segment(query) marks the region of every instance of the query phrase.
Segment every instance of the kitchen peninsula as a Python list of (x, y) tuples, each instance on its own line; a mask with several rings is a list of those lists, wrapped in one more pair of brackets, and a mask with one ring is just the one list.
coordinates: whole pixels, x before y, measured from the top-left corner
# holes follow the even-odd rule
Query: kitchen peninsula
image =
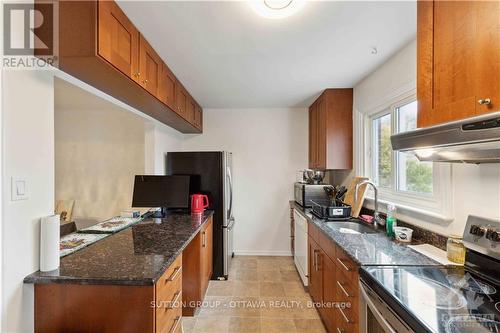
[(35, 283), (35, 332), (60, 331), (141, 332), (181, 332), (180, 320), (183, 314), (193, 315), (197, 302), (202, 301), (211, 275), (212, 263), (212, 211), (207, 211), (201, 215), (172, 214), (162, 219), (147, 219), (137, 224), (62, 259), (59, 269), (51, 272), (36, 272), (26, 277), (24, 283)]

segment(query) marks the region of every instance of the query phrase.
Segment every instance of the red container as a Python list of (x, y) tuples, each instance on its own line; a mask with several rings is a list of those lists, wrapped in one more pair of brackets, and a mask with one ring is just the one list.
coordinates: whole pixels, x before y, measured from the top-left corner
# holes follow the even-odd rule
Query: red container
[(202, 213), (209, 205), (209, 203), (207, 195), (198, 194), (194, 194), (192, 195), (191, 196), (191, 212), (194, 213)]

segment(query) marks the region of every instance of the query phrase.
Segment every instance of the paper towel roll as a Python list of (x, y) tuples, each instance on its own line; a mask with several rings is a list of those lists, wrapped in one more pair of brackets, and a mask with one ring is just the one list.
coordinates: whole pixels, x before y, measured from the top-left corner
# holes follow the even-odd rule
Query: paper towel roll
[(54, 270), (58, 268), (60, 263), (60, 215), (54, 215), (45, 217), (41, 218), (40, 243), (40, 271), (45, 272)]

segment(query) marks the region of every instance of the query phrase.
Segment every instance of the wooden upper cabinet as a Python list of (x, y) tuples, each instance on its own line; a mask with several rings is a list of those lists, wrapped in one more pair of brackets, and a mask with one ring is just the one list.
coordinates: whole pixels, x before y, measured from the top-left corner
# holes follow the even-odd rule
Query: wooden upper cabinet
[(317, 121), (318, 119), (317, 104), (316, 102), (311, 105), (309, 112), (309, 168), (316, 168), (318, 165), (317, 157), (318, 153), (318, 147), (317, 143), (318, 133), (318, 125)]
[(321, 168), (326, 169), (327, 160), (326, 162), (327, 154), (326, 147), (327, 147), (326, 143), (327, 139), (326, 130), (327, 121), (326, 114), (326, 99), (327, 98), (323, 97), (317, 100), (317, 128), (316, 132), (317, 136), (317, 151), (316, 155), (317, 163), (317, 168)]
[(186, 111), (186, 115), (185, 119), (191, 123), (194, 124), (195, 113), (196, 109), (196, 102), (189, 96), (188, 95)]
[(160, 78), (160, 84), (159, 88), (158, 97), (161, 101), (167, 105), (170, 109), (175, 110), (176, 108), (176, 103), (175, 99), (176, 87), (177, 83), (175, 77), (166, 64), (162, 63), (162, 70)]
[(327, 89), (323, 93), (311, 106), (309, 110), (309, 167), (315, 169), (352, 169), (352, 133), (353, 129), (352, 120), (352, 111), (353, 93), (352, 89), (347, 89)]
[(139, 49), (139, 32), (137, 30), (115, 2), (111, 1), (98, 1), (98, 54), (123, 73), (137, 81)]
[(425, 127), (456, 120), (463, 119), (484, 113), (500, 110), (500, 1), (418, 1), (417, 10), (417, 88), (418, 110), (418, 127)]
[(199, 129), (201, 130), (203, 125), (203, 111), (201, 107), (197, 104), (196, 105), (194, 117), (194, 120), (193, 125)]
[(143, 36), (140, 36), (140, 43), (139, 72), (139, 83), (148, 91), (155, 97), (159, 97), (159, 89), (163, 63), (161, 59), (154, 50), (145, 39)]
[(176, 107), (175, 111), (185, 119), (186, 119), (188, 100), (189, 96), (187, 92), (181, 84), (176, 85)]
[[(203, 129), (195, 124), (194, 120), (186, 120), (189, 94), (163, 61), (114, 1), (103, 1), (89, 0), (87, 1), (59, 1), (57, 6), (59, 22), (58, 36), (59, 48), (58, 60), (59, 69), (133, 107), (182, 133), (200, 133)], [(195, 112), (190, 118), (195, 118)]]

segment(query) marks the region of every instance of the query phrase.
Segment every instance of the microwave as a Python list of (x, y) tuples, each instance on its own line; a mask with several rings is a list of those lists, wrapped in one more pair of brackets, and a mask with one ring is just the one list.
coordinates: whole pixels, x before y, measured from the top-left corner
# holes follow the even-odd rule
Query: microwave
[(328, 199), (328, 196), (324, 189), (325, 184), (316, 185), (301, 183), (294, 183), (294, 198), (297, 203), (301, 206), (305, 208), (311, 207), (312, 205), (311, 201), (315, 201), (320, 202)]

